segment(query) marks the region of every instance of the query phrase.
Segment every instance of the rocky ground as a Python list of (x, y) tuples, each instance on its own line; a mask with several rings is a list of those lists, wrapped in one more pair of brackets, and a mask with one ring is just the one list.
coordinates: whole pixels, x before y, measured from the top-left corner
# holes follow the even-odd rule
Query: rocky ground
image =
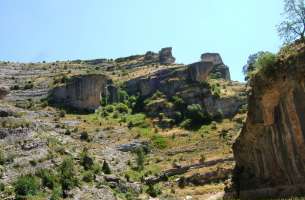
[[(205, 89), (198, 82), (189, 87), (180, 87), (178, 91), (187, 94), (193, 89), (194, 94), (206, 95), (195, 98), (208, 108), (218, 106), (228, 115), (220, 119), (212, 121), (194, 129), (186, 129), (178, 125), (162, 126), (161, 121), (171, 117), (170, 112), (166, 112), (161, 105), (166, 117), (161, 120), (159, 116), (149, 115), (148, 112), (162, 112), (153, 108), (143, 114), (131, 111), (105, 114), (103, 108), (97, 108), (96, 112), (86, 113), (72, 112), (61, 107), (55, 107), (48, 104), (48, 96), (54, 87), (65, 86), (70, 78), (76, 75), (101, 74), (109, 76), (117, 87), (125, 81), (140, 79), (144, 80), (157, 72), (179, 68), (186, 66), (175, 63), (170, 49), (163, 49), (158, 54), (151, 52), (142, 55), (112, 60), (101, 59), (88, 61), (72, 61), (48, 63), (12, 63), (4, 62), (0, 63), (0, 184), (0, 193), (1, 199), (11, 199), (18, 198), (18, 180), (24, 175), (33, 175), (39, 183), (38, 190), (27, 195), (27, 199), (103, 199), (107, 200), (118, 199), (171, 199), (175, 200), (194, 199), (214, 199), (222, 196), (225, 187), (230, 184), (230, 178), (234, 163), (231, 147), (240, 130), (245, 119), (246, 110), (243, 106), (245, 101), (245, 88), (243, 84), (230, 81), (226, 67), (222, 62), (217, 64), (218, 68), (213, 68), (216, 74), (224, 74), (223, 78), (207, 78), (209, 73), (197, 71), (200, 76), (195, 75), (196, 79), (204, 77), (214, 89)], [(68, 158), (73, 162), (70, 171), (77, 183), (65, 189), (62, 178), (64, 174), (62, 169)], [(46, 182), (40, 174), (42, 169), (48, 169), (59, 178), (51, 179), (49, 174)], [(208, 97), (210, 104), (206, 104), (201, 100)], [(172, 80), (177, 77), (171, 76), (163, 80)], [(53, 182), (54, 186), (47, 185), (48, 181)], [(232, 105), (237, 105), (231, 114)], [(171, 100), (168, 96), (160, 99)], [(185, 79), (184, 86), (189, 83)]]

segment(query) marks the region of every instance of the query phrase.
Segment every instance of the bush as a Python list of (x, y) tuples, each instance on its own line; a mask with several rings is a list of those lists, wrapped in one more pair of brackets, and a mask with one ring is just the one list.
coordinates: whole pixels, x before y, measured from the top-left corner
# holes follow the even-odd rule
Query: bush
[(142, 171), (144, 169), (145, 155), (143, 148), (137, 148), (135, 151), (137, 157), (136, 158), (137, 166), (137, 170)]
[(274, 66), (277, 61), (277, 56), (274, 54), (269, 52), (265, 52), (267, 53), (262, 54), (257, 60), (254, 65), (255, 69), (262, 71), (262, 73), (266, 74), (267, 75), (272, 75), (272, 74), (274, 71)]
[(48, 187), (49, 189), (53, 189), (57, 184), (59, 180), (58, 179), (56, 175), (51, 171), (53, 170), (44, 169), (39, 170), (36, 174), (36, 175), (42, 179), (42, 184), (44, 187)]
[(114, 112), (114, 106), (112, 105), (108, 105), (103, 109), (108, 113), (110, 113)]
[(187, 119), (183, 121), (180, 125), (180, 127), (186, 129), (190, 129), (192, 126), (192, 120), (191, 119)]
[(111, 170), (109, 164), (104, 160), (102, 168), (102, 171), (106, 174), (111, 174)]
[(185, 110), (186, 106), (186, 105), (183, 99), (177, 96), (173, 96), (172, 98), (172, 102), (173, 102), (176, 109), (181, 111)]
[(118, 103), (116, 106), (116, 110), (120, 113), (128, 113), (129, 109), (127, 105), (123, 103)]
[(32, 195), (36, 195), (39, 190), (40, 186), (37, 177), (36, 177), (32, 175), (23, 175), (19, 177), (18, 178), (14, 185), (15, 185), (15, 189), (16, 199), (25, 199), (27, 196)]
[(89, 136), (87, 132), (85, 131), (83, 132), (81, 132), (80, 137), (81, 140), (89, 141)]
[(80, 164), (85, 168), (83, 169), (88, 170), (92, 169), (94, 164), (94, 160), (89, 156), (87, 150), (85, 150), (81, 153), (80, 158)]
[(0, 192), (3, 192), (5, 189), (5, 187), (4, 183), (0, 182)]
[(63, 190), (69, 190), (78, 185), (78, 181), (76, 176), (74, 167), (74, 163), (72, 159), (73, 158), (66, 158), (61, 164), (58, 169), (60, 181), (61, 185)]
[(59, 115), (60, 119), (61, 118), (65, 117), (66, 113), (64, 110), (60, 110)]
[(247, 65), (245, 65), (243, 70), (245, 75), (246, 75), (246, 80), (250, 79), (256, 74), (261, 71), (262, 72), (267, 75), (272, 75), (272, 73), (274, 70), (274, 66), (277, 61), (277, 57), (275, 54), (268, 52), (262, 52), (262, 51), (255, 54), (249, 56)]
[(152, 185), (149, 185), (148, 190), (147, 188), (146, 193), (150, 195), (151, 197), (155, 198), (162, 193), (160, 188)]
[(88, 182), (88, 183), (93, 181), (95, 176), (93, 172), (91, 171), (86, 171), (83, 176), (82, 180), (86, 182)]
[(152, 142), (154, 146), (160, 149), (163, 149), (167, 147), (167, 142), (166, 138), (160, 135), (157, 134), (152, 137)]
[(50, 200), (60, 200), (63, 192), (62, 191), (61, 187), (58, 187), (54, 188), (51, 195)]

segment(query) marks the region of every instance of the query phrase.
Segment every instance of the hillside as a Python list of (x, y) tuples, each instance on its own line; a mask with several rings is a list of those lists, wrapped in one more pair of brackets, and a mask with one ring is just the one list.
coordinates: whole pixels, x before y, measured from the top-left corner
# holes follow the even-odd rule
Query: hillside
[(20, 63), (0, 62), (0, 167), (1, 199), (27, 198), (32, 199), (131, 199), (149, 199), (149, 196), (161, 199), (204, 199), (223, 191), (229, 180), (234, 164), (231, 147), (241, 128), (246, 115), (246, 96), (245, 85), (231, 80), (229, 69), (223, 62), (219, 54), (204, 53), (198, 62), (186, 65), (175, 63), (171, 48), (163, 48), (159, 53), (149, 52), (143, 55), (137, 55), (124, 58), (87, 60), (61, 61), (50, 63)]

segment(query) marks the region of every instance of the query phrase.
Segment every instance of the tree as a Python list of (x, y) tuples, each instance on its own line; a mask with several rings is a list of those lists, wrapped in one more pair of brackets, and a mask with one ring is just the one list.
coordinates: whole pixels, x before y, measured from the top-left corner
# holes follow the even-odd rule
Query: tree
[(282, 22), (278, 27), (278, 31), (281, 38), (282, 38), (288, 43), (298, 39), (304, 40), (305, 38), (305, 7), (304, 0), (284, 0), (285, 4), (284, 7), (284, 11), (283, 15), (285, 16), (285, 21)]
[(260, 51), (254, 54), (252, 54), (248, 57), (247, 64), (243, 66), (243, 72), (245, 76), (245, 77), (246, 82), (249, 78), (249, 74), (255, 70), (255, 65), (254, 65), (258, 58), (266, 52)]

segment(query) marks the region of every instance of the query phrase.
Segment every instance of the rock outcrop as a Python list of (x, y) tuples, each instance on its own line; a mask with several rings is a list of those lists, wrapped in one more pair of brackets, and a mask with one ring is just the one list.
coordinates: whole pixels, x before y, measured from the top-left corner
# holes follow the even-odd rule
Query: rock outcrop
[(9, 95), (9, 89), (7, 87), (1, 86), (0, 87), (0, 99), (3, 99), (8, 93)]
[(158, 52), (160, 53), (156, 53), (151, 51), (146, 52), (146, 54), (144, 56), (144, 61), (149, 62), (164, 64), (173, 64), (175, 63), (175, 59), (172, 54), (172, 47), (165, 47), (167, 48), (163, 48)]
[(61, 106), (68, 107), (78, 110), (83, 111), (93, 111), (100, 106), (102, 96), (103, 97), (111, 97), (107, 99), (115, 103), (117, 95), (115, 94), (117, 90), (112, 84), (111, 79), (104, 75), (79, 75), (81, 76), (72, 77), (65, 86), (60, 86), (53, 89), (50, 93), (49, 98), (50, 103)]
[(175, 63), (175, 59), (172, 55), (172, 48), (170, 47), (166, 47), (168, 48), (162, 48), (159, 53), (159, 60), (160, 64), (171, 64)]
[(297, 56), (290, 56), (289, 58), (281, 59), (273, 66), (270, 66), (268, 76), (262, 72), (257, 74), (251, 81), (252, 88), (248, 104), (249, 107), (247, 120), (239, 137), (233, 147), (236, 161), (235, 180), (236, 187), (242, 199), (278, 197), (305, 194), (305, 126), (305, 64), (304, 60), (305, 56), (305, 47), (298, 50)]
[(213, 63), (213, 70), (210, 72), (217, 78), (221, 78), (226, 80), (230, 80), (230, 73), (229, 69), (223, 62), (221, 56), (217, 53), (205, 53), (201, 55), (201, 58), (202, 62), (209, 62)]
[[(197, 62), (186, 66), (171, 68), (160, 70), (148, 76), (145, 76), (130, 80), (125, 83), (125, 90), (132, 95), (138, 95), (144, 99), (151, 97), (155, 92), (159, 91), (164, 94), (168, 99), (176, 95), (180, 97), (188, 104), (199, 104), (206, 108), (209, 113), (213, 116), (219, 114), (220, 110), (225, 117), (234, 115), (238, 111), (239, 107), (245, 103), (245, 101), (238, 98), (219, 98), (212, 95), (211, 89), (203, 84), (211, 74), (215, 68), (223, 64), (220, 56), (217, 53), (218, 57), (214, 56), (210, 57), (219, 59), (215, 61), (207, 59), (206, 61)], [(166, 113), (169, 113), (170, 108), (162, 106), (162, 102), (158, 101), (158, 106), (154, 106), (154, 108), (161, 110)]]

